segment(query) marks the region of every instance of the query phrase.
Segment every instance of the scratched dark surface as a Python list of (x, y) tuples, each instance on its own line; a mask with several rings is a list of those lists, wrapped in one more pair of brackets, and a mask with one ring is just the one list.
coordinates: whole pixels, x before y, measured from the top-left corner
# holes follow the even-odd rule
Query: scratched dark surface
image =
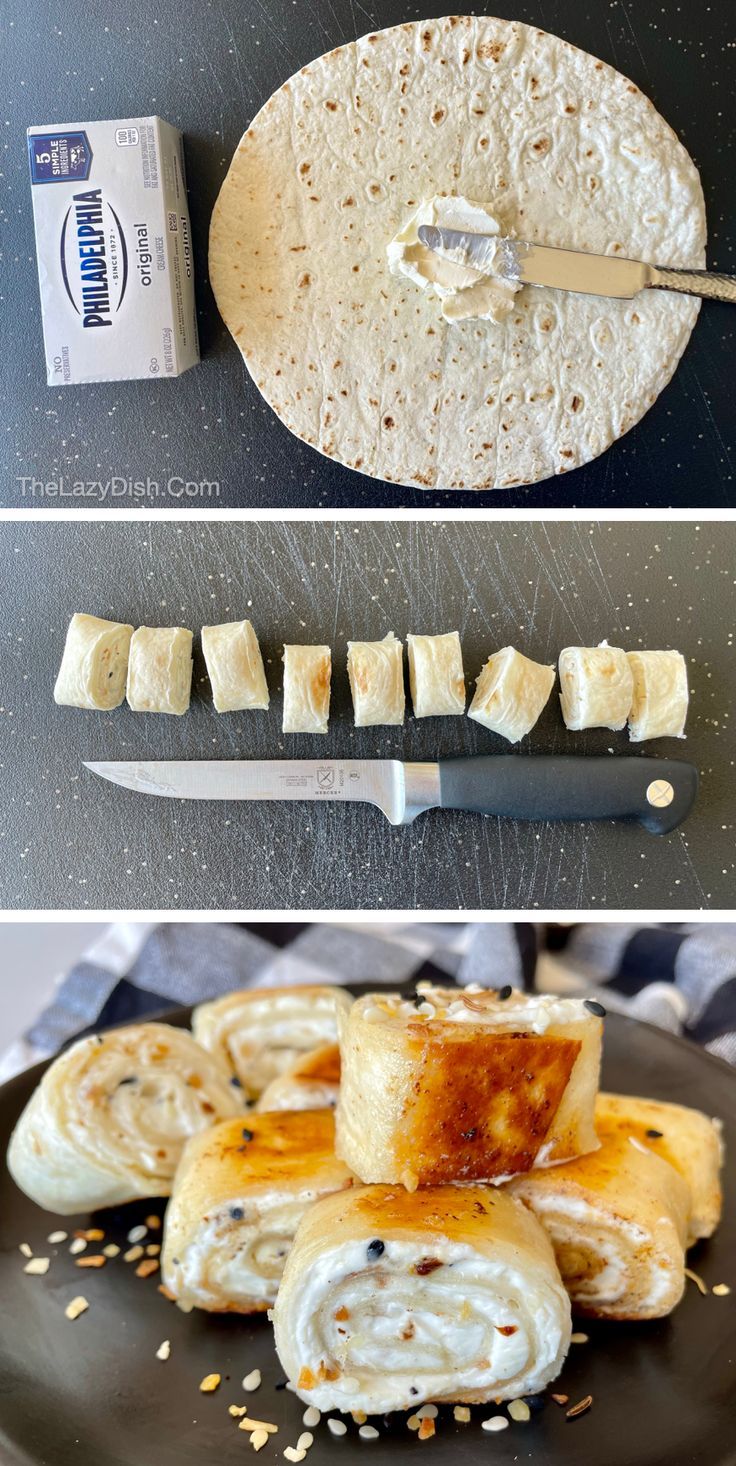
[[(5, 906), (19, 908), (406, 909), (547, 908), (732, 908), (736, 886), (736, 708), (736, 527), (727, 524), (675, 525), (351, 524), (40, 522), (0, 525), (3, 572), (0, 594), (3, 655), (0, 850)], [(509, 745), (465, 717), (408, 720), (402, 728), (354, 729), (344, 660), (347, 637), (378, 638), (391, 628), (398, 634), (460, 630), (469, 683), (491, 651), (511, 641), (537, 659), (551, 661), (566, 644), (676, 645), (688, 657), (692, 694), (687, 741), (659, 740), (643, 746), (647, 752), (690, 758), (702, 772), (701, 797), (684, 828), (658, 839), (635, 827), (606, 824), (535, 826), (453, 812), (430, 811), (406, 828), (392, 828), (377, 809), (361, 805), (183, 803), (134, 793), (100, 780), (82, 767), (83, 759), (397, 756), (421, 760), (474, 752), (508, 752)], [(272, 698), (269, 713), (215, 714), (196, 639), (194, 704), (183, 718), (56, 708), (51, 695), (69, 617), (76, 609), (140, 623), (200, 625), (248, 615), (260, 636)], [(281, 650), (282, 641), (330, 642), (334, 661), (332, 716), (327, 737), (281, 736)], [(628, 752), (626, 733), (566, 733), (554, 695), (523, 752)]]
[[(736, 501), (733, 378), (735, 312), (729, 306), (706, 304), (675, 380), (637, 427), (593, 464), (541, 486), (482, 495), (455, 493), (429, 494), (382, 484), (327, 461), (292, 436), (261, 399), (217, 313), (207, 281), (207, 230), (212, 207), (237, 141), (259, 107), (290, 74), (322, 52), (373, 29), (448, 11), (446, 6), (367, 0), (164, 0), (129, 0), (123, 8), (82, 0), (4, 0), (0, 68), (6, 139), (1, 204), (7, 227), (2, 308), (11, 311), (11, 343), (0, 355), (6, 402), (0, 504), (81, 507), (101, 500), (97, 484), (119, 479), (120, 494), (101, 502), (143, 508), (188, 506), (192, 499), (166, 495), (169, 478), (220, 484), (195, 500), (203, 506), (414, 507), (491, 503), (495, 506), (732, 506)], [(202, 364), (177, 381), (125, 383), (54, 390), (46, 387), (24, 129), (29, 125), (157, 113), (185, 131), (203, 357)], [(491, 0), (493, 14), (538, 24), (615, 65), (648, 94), (688, 147), (702, 173), (709, 221), (709, 267), (735, 271), (736, 211), (733, 87), (735, 30), (733, 0), (675, 4), (673, 0)], [(92, 485), (93, 499), (23, 496), (20, 476), (63, 485), (69, 496), (76, 481)], [(161, 486), (160, 494), (128, 487), (149, 480)]]

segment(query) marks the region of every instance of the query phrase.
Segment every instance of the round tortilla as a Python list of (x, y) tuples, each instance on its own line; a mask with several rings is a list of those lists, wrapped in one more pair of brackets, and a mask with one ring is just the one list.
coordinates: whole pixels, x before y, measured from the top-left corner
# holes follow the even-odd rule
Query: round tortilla
[(421, 200), (443, 192), (481, 201), (507, 232), (553, 246), (628, 256), (661, 265), (704, 266), (705, 212), (698, 171), (673, 132), (638, 88), (604, 63), (545, 31), (495, 18), (463, 16), (411, 23), (372, 34), (320, 57), (273, 93), (240, 142), (212, 215), (209, 272), (217, 303), (258, 387), (287, 427), (322, 453), (366, 474), (399, 484), (430, 489), (484, 489), (534, 483), (592, 460), (641, 418), (673, 373), (697, 317), (698, 301), (653, 290), (626, 302), (525, 286), (504, 322), (444, 322), (438, 297), (388, 273), (386, 246)]

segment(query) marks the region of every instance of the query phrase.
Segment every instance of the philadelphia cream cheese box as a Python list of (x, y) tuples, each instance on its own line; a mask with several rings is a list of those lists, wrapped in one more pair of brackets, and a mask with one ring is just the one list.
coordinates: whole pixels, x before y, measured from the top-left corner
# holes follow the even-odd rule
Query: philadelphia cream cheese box
[(116, 121), (100, 121), (28, 129), (28, 143), (48, 385), (152, 377), (175, 377), (199, 361), (191, 238), (181, 133), (158, 117)]

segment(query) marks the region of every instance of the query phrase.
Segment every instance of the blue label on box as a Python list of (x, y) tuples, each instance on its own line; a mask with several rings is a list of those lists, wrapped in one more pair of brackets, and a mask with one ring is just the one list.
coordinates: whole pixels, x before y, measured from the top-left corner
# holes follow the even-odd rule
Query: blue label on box
[(32, 135), (28, 139), (30, 168), (33, 185), (63, 181), (88, 179), (93, 155), (86, 133), (82, 131), (50, 132), (43, 135)]

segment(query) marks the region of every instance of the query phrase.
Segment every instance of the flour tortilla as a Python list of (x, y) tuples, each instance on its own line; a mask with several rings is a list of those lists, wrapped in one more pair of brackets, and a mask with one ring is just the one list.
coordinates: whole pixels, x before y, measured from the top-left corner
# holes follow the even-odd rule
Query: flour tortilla
[(526, 287), (506, 321), (446, 323), (437, 298), (389, 274), (385, 247), (421, 200), (446, 192), (481, 201), (508, 232), (550, 245), (640, 258), (661, 265), (704, 266), (705, 214), (698, 171), (672, 131), (634, 84), (599, 60), (537, 28), (493, 18), (461, 16), (407, 24), (369, 35), (318, 58), (272, 95), (241, 140), (215, 207), (210, 234), (210, 277), (219, 308), (261, 392), (290, 430), (326, 455), (388, 482), (430, 489), (480, 489), (536, 482), (590, 461), (639, 420), (670, 378), (697, 318), (697, 300), (653, 291), (626, 302)]

